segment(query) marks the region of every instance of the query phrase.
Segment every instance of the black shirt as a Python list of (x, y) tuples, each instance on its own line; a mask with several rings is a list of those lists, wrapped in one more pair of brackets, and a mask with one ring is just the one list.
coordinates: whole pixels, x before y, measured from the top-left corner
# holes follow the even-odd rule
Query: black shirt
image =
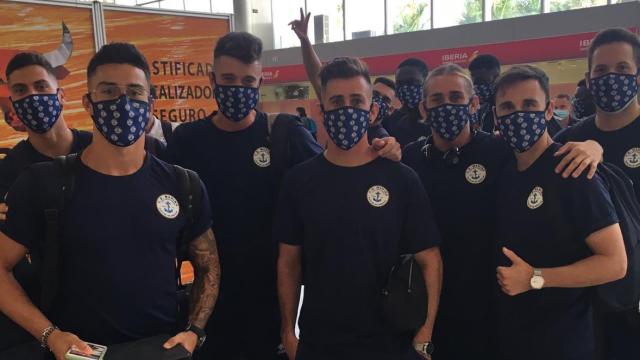
[(490, 314), (490, 309), (495, 281), (495, 229), (498, 180), (505, 166), (513, 157), (512, 151), (504, 141), (491, 135), (478, 131), (469, 143), (459, 150), (459, 163), (454, 165), (444, 159), (444, 154), (431, 144), (428, 157), (425, 152), (428, 141), (424, 140), (410, 144), (403, 150), (403, 162), (417, 172), (431, 201), (434, 210), (436, 222), (442, 236), (441, 250), (444, 264), (443, 286), (438, 317), (434, 334), (439, 353), (446, 358), (463, 358), (487, 354), (488, 338), (491, 334), (491, 326), (494, 322)]
[(480, 108), (478, 111), (478, 118), (481, 124), (482, 130), (487, 133), (493, 133), (495, 129), (495, 121), (493, 108), (495, 101), (492, 97), (492, 101), (488, 103), (481, 104)]
[(404, 165), (379, 158), (364, 165), (351, 168), (334, 165), (321, 154), (313, 159), (292, 169), (284, 180), (274, 223), (274, 237), (283, 243), (302, 247), (305, 291), (300, 320), (301, 341), (317, 344), (331, 344), (346, 343), (377, 336), (386, 336), (388, 331), (382, 318), (380, 294), (391, 268), (400, 254), (416, 253), (438, 245), (440, 240), (429, 201), (415, 172)]
[(383, 126), (388, 132), (390, 136), (395, 137), (399, 144), (403, 147), (410, 143), (427, 137), (431, 135), (431, 129), (429, 125), (421, 121), (420, 115), (418, 109), (409, 110), (409, 109), (402, 108), (397, 110), (383, 121)]
[(370, 127), (367, 132), (368, 140), (370, 144), (372, 143), (374, 139), (381, 139), (387, 137), (389, 137), (389, 133), (385, 130), (382, 124), (378, 124), (378, 125)]
[[(176, 202), (179, 197), (178, 181), (173, 167), (148, 154), (143, 165), (136, 173), (126, 176), (110, 176), (99, 173), (80, 163), (76, 171), (74, 192), (60, 215), (60, 261), (61, 283), (58, 300), (55, 305), (52, 321), (61, 328), (77, 335), (83, 340), (108, 345), (175, 331), (177, 310), (176, 281), (176, 244), (186, 219), (184, 210), (165, 204), (169, 199)], [(33, 171), (25, 170), (12, 187), (7, 198), (9, 208), (5, 234), (30, 250), (45, 240), (46, 225), (41, 197), (42, 193), (36, 190), (43, 187), (43, 179), (36, 178)], [(210, 228), (211, 218), (207, 194), (203, 189), (201, 214), (197, 214), (190, 234), (194, 239)], [(34, 166), (54, 166), (52, 162)]]
[[(15, 145), (0, 163), (0, 198), (4, 199), (7, 192), (22, 170), (33, 164), (52, 160), (53, 159), (38, 152), (28, 140), (21, 141)], [(69, 153), (71, 154), (80, 152), (90, 144), (92, 140), (92, 134), (89, 132), (71, 129), (73, 136), (72, 146)]]
[[(209, 193), (213, 218), (213, 226), (220, 251), (220, 261), (225, 274), (222, 278), (222, 286), (231, 291), (230, 287), (242, 287), (247, 280), (246, 276), (251, 276), (258, 285), (271, 287), (275, 290), (275, 265), (277, 245), (271, 238), (271, 228), (278, 184), (274, 184), (271, 162), (267, 114), (258, 111), (254, 123), (246, 129), (235, 132), (227, 132), (216, 127), (211, 119), (215, 113), (204, 119), (182, 125), (174, 130), (174, 143), (169, 145), (168, 154), (170, 161), (178, 165), (194, 170), (199, 174)], [(291, 129), (289, 135), (290, 150), (292, 163), (300, 163), (320, 153), (322, 149), (314, 140), (308, 131), (300, 124)]]
[(552, 119), (547, 122), (547, 128), (548, 132), (551, 137), (555, 137), (557, 134), (563, 130), (560, 120), (555, 117), (552, 118)]
[(595, 115), (575, 125), (568, 128), (558, 134), (554, 140), (561, 143), (576, 141), (596, 140), (603, 147), (604, 151), (604, 161), (614, 164), (624, 171), (634, 183), (634, 188), (639, 201), (640, 201), (640, 117), (625, 127), (614, 131), (603, 131), (598, 128), (595, 123)]
[[(562, 158), (553, 156), (561, 145), (553, 144), (526, 170), (521, 172), (517, 170), (515, 161), (507, 167), (500, 180), (498, 207), (498, 230), (499, 248), (506, 246), (534, 268), (549, 268), (569, 265), (593, 255), (585, 241), (590, 234), (619, 222), (608, 192), (599, 176), (589, 180), (583, 175), (576, 179), (564, 179), (553, 171)], [(590, 290), (586, 288), (545, 288), (541, 290), (534, 290), (512, 297), (499, 291), (498, 298), (499, 341), (498, 346), (505, 359), (540, 359), (575, 360), (592, 359), (594, 355), (594, 329), (592, 319)], [(510, 266), (511, 262), (500, 253), (498, 262), (499, 266)]]

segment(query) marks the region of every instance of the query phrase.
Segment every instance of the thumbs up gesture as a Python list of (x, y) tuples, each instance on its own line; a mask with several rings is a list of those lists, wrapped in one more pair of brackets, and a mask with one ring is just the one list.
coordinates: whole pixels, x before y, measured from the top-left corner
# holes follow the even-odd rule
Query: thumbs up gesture
[(516, 254), (512, 251), (503, 246), (502, 250), (504, 254), (512, 263), (512, 265), (508, 267), (501, 266), (497, 268), (497, 278), (503, 292), (508, 295), (513, 296), (529, 291), (531, 288), (530, 281), (533, 275), (533, 268)]

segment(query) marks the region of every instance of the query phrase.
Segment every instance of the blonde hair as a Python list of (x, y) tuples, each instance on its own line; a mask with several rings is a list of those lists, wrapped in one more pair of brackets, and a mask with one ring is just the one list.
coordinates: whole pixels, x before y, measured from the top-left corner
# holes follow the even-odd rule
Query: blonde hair
[(431, 71), (427, 77), (424, 84), (424, 97), (427, 98), (427, 88), (432, 78), (450, 75), (456, 75), (463, 78), (466, 84), (466, 89), (470, 98), (474, 95), (474, 86), (473, 81), (471, 77), (463, 68), (456, 64), (448, 63), (449, 64), (444, 64)]

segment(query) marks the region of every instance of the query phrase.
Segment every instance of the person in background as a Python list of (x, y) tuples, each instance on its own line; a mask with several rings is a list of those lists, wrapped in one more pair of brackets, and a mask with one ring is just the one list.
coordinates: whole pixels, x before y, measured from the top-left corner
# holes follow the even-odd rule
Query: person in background
[(383, 77), (378, 77), (374, 80), (373, 87), (373, 101), (377, 104), (379, 109), (377, 118), (375, 120), (371, 125), (368, 132), (368, 137), (369, 143), (372, 143), (374, 139), (382, 139), (389, 136), (388, 132), (384, 129), (382, 123), (390, 114), (392, 103), (395, 98), (395, 82), (389, 78)]
[(494, 86), (495, 81), (500, 74), (501, 65), (499, 61), (495, 56), (488, 54), (482, 54), (473, 59), (469, 65), (469, 69), (474, 85), (474, 90), (480, 101), (480, 108), (475, 116), (473, 116), (474, 123), (474, 127), (488, 133), (493, 133), (495, 125), (493, 110), (495, 93)]
[(297, 107), (296, 110), (300, 119), (304, 126), (311, 134), (316, 141), (317, 141), (317, 126), (314, 120), (307, 116), (307, 115), (306, 111), (304, 107)]
[[(292, 30), (300, 40), (303, 61), (308, 78), (311, 83), (318, 98), (322, 102), (322, 96), (320, 80), (318, 75), (322, 67), (322, 63), (314, 49), (308, 36), (308, 24), (310, 19), (311, 13), (304, 14), (304, 10), (300, 8), (300, 18), (289, 22)], [(393, 146), (399, 143), (399, 148), (403, 145), (400, 141), (389, 135), (383, 127), (374, 125), (373, 133), (368, 135), (370, 144), (375, 148), (379, 148), (390, 142)], [(384, 97), (390, 97), (389, 106), (394, 96), (389, 96), (395, 93), (395, 88), (392, 89), (393, 82), (387, 79), (379, 78), (380, 79), (374, 87), (381, 96), (375, 98), (377, 104), (384, 109), (389, 107)], [(374, 119), (374, 123), (384, 122), (384, 118)], [(386, 151), (392, 150), (392, 146), (387, 146)]]
[(577, 84), (576, 91), (573, 97), (572, 104), (572, 109), (571, 116), (566, 127), (574, 125), (582, 120), (592, 116), (596, 113), (596, 106), (590, 91), (586, 84), (586, 79), (581, 79)]
[[(554, 116), (559, 122), (562, 128), (566, 128), (570, 120), (570, 116), (573, 110), (572, 108), (573, 98), (568, 94), (558, 94), (554, 99), (555, 108), (554, 111)], [(552, 136), (555, 134), (551, 134)]]
[[(579, 123), (566, 129), (555, 137), (556, 142), (594, 140), (600, 143), (604, 149), (604, 161), (614, 164), (624, 171), (633, 183), (636, 195), (640, 202), (640, 106), (638, 102), (638, 88), (640, 81), (638, 74), (640, 67), (640, 41), (637, 35), (625, 29), (614, 28), (602, 31), (592, 40), (588, 54), (588, 71), (585, 76), (589, 89), (596, 107), (596, 114), (583, 120)], [(640, 314), (637, 306), (627, 311), (610, 313), (598, 312), (602, 322), (605, 359), (628, 359), (629, 354), (640, 354)]]
[[(180, 125), (178, 122), (162, 121), (157, 118), (154, 113), (155, 107), (151, 108), (151, 118), (148, 125), (145, 129), (146, 134), (162, 142), (164, 146), (168, 146), (168, 142), (172, 142), (173, 138), (173, 133), (176, 127)], [(156, 88), (153, 84), (151, 87), (151, 96), (153, 100), (154, 105), (157, 98), (157, 92)]]
[(512, 67), (500, 76), (496, 84), (496, 117), (498, 129), (515, 154), (516, 161), (510, 163), (500, 177), (497, 219), (497, 233), (499, 256), (496, 276), (500, 289), (497, 300), (498, 324), (497, 338), (498, 360), (536, 360), (541, 359), (570, 360), (595, 359), (595, 330), (593, 320), (591, 287), (614, 281), (626, 276), (627, 257), (617, 214), (605, 184), (597, 173), (591, 180), (585, 175), (562, 180), (553, 170), (564, 160), (555, 155), (562, 145), (553, 142), (546, 129), (547, 120), (553, 116), (553, 102), (549, 95), (549, 79), (543, 71), (530, 65)]
[[(380, 360), (411, 360), (420, 358), (416, 348), (425, 359), (430, 356), (429, 345), (438, 307), (442, 275), (442, 265), (438, 247), (440, 240), (429, 201), (415, 172), (404, 165), (381, 158), (370, 149), (366, 136), (369, 125), (377, 116), (378, 106), (372, 102), (372, 86), (367, 67), (360, 59), (341, 57), (327, 63), (320, 72), (324, 124), (331, 140), (325, 152), (291, 170), (284, 180), (274, 220), (274, 239), (280, 242), (278, 262), (278, 289), (282, 318), (282, 337), (289, 360), (346, 360), (357, 359)], [(386, 283), (389, 272), (401, 254), (414, 254), (422, 272), (428, 294), (428, 316), (416, 333), (394, 333), (383, 319), (380, 293)], [(303, 273), (306, 292), (302, 304), (299, 343), (295, 333), (295, 327)]]

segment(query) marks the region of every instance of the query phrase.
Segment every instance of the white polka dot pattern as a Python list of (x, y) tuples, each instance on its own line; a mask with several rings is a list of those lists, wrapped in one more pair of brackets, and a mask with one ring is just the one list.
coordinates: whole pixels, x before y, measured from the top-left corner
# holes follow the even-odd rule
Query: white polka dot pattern
[(445, 104), (434, 108), (429, 109), (427, 118), (431, 127), (439, 136), (448, 141), (456, 139), (471, 119), (471, 115), (469, 109), (469, 105)]
[(417, 107), (421, 100), (423, 95), (423, 86), (420, 84), (416, 84), (414, 85), (405, 85), (398, 87), (396, 91), (396, 95), (403, 105), (409, 108), (413, 109)]
[(217, 85), (214, 91), (214, 93), (219, 110), (229, 119), (233, 121), (238, 122), (247, 117), (256, 106), (259, 101), (260, 96), (259, 89), (257, 88), (234, 86), (227, 86)]
[(545, 132), (547, 122), (545, 118), (545, 111), (539, 112), (515, 112), (509, 115), (499, 117), (497, 122), (498, 128), (502, 136), (515, 151), (521, 153), (530, 149), (540, 138)]
[(121, 147), (129, 146), (136, 142), (144, 133), (144, 130), (149, 120), (148, 103), (141, 101), (131, 99), (124, 95), (117, 99), (105, 101), (93, 104), (93, 119), (97, 128), (105, 138), (114, 145)]
[(343, 107), (338, 109), (324, 112), (324, 125), (327, 132), (332, 141), (339, 147), (344, 150), (349, 150), (359, 142), (369, 128), (370, 111), (352, 107)]
[(637, 74), (626, 74), (611, 73), (590, 80), (590, 87), (595, 104), (601, 109), (606, 112), (613, 113), (619, 112), (627, 108), (630, 103), (635, 100), (638, 92)]
[(43, 134), (50, 130), (58, 120), (62, 110), (62, 105), (58, 99), (57, 92), (53, 94), (47, 94), (31, 95), (13, 102), (13, 106), (19, 119), (22, 121), (25, 126), (36, 133)]

